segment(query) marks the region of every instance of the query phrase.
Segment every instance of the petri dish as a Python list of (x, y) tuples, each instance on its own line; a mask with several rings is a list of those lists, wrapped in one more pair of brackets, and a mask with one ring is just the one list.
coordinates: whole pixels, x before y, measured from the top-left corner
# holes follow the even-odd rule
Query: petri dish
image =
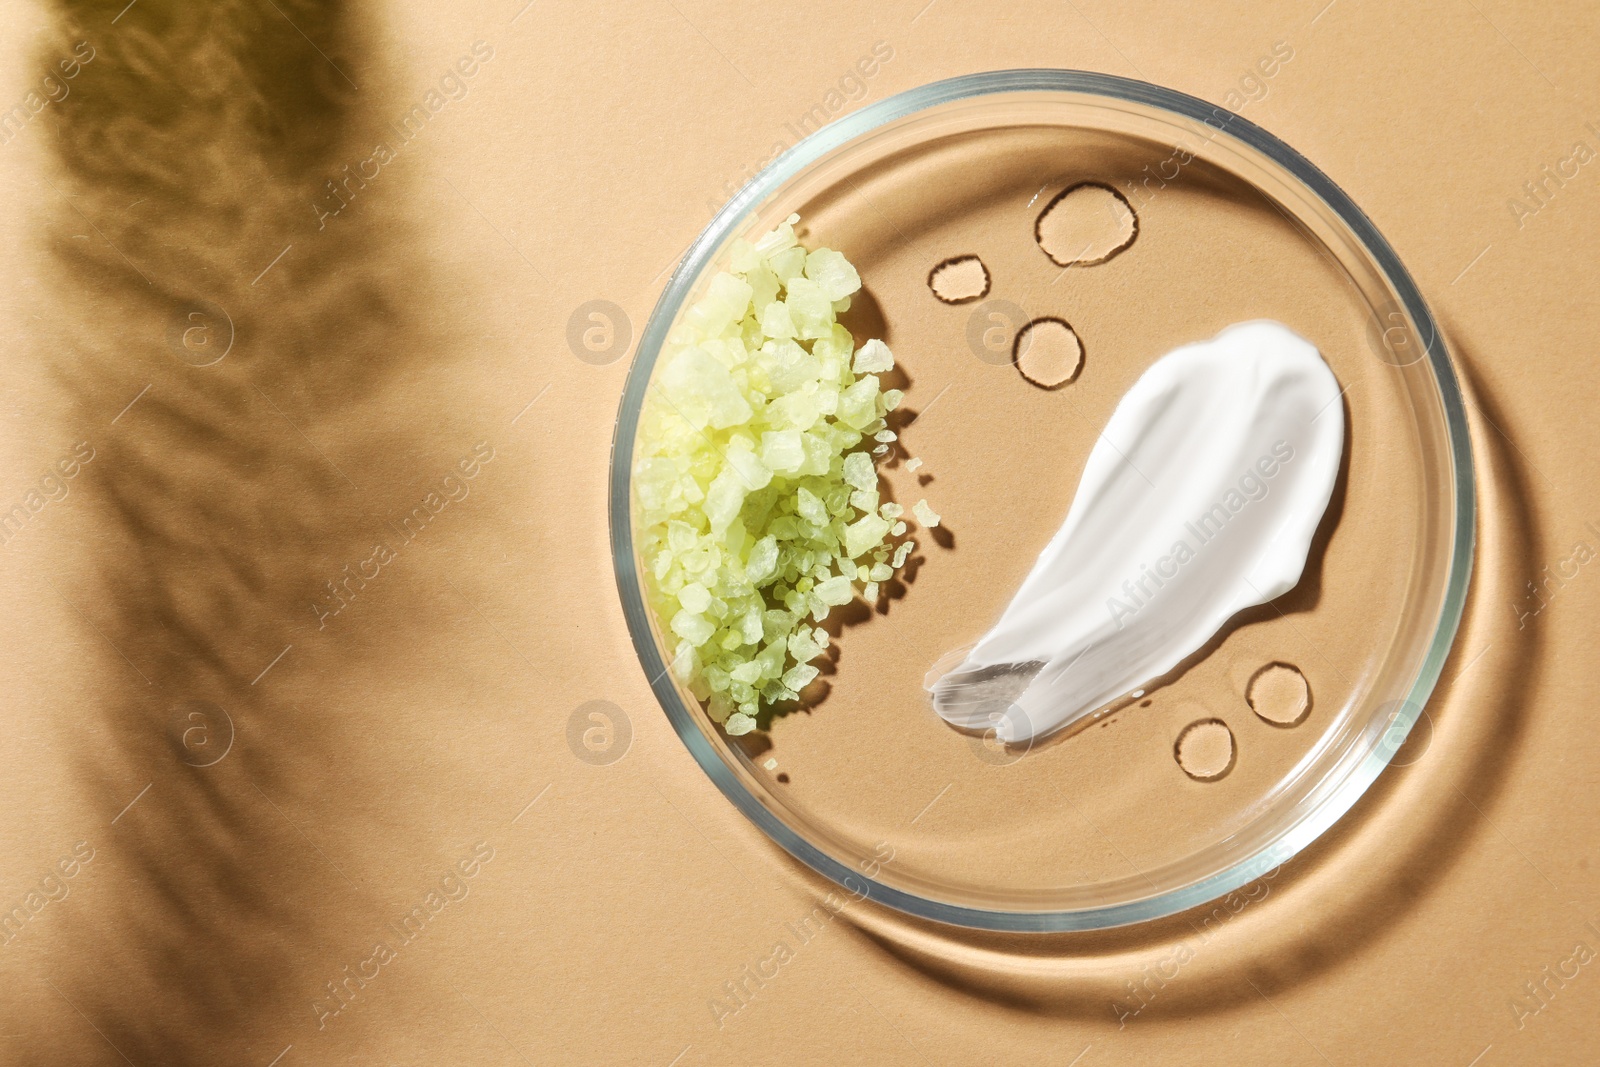
[[(687, 251), (648, 322), (626, 383), (613, 442), (609, 503), (615, 570), (627, 624), (643, 670), (672, 725), (708, 778), (779, 846), (850, 893), (927, 919), (974, 928), (1015, 931), (1087, 930), (1151, 920), (1211, 901), (1284, 863), (1341, 818), (1388, 763), (1427, 701), (1454, 639), (1471, 573), (1475, 489), (1463, 402), (1444, 341), (1415, 283), (1371, 221), (1324, 173), (1271, 134), (1224, 108), (1148, 83), (1074, 70), (1011, 70), (968, 75), (905, 91), (826, 126), (778, 158), (724, 207)], [(859, 269), (865, 286), (842, 319), (858, 339), (885, 339), (904, 374), (899, 451), (879, 468), (893, 500), (927, 498), (945, 519), (937, 540), (923, 537), (907, 580), (876, 611), (858, 605), (841, 627), (824, 697), (759, 733), (728, 738), (675, 679), (641, 584), (630, 479), (638, 421), (667, 331), (725, 260), (730, 241), (767, 229), (797, 211), (803, 243), (842, 250)], [(1122, 394), (1154, 359), (1241, 320), (1277, 319), (1316, 344), (1340, 381), (1348, 429), (1341, 475), (1300, 585), (1277, 601), (1243, 613), (1181, 669), (1079, 729), (1020, 750), (950, 728), (934, 714), (922, 683), (931, 667), (988, 630), (1065, 514), (1092, 444)], [(1041, 211), (1063, 192), (1087, 184), (1115, 189), (1138, 218), (1132, 243), (1094, 265), (1058, 265), (1035, 233)], [(1068, 322), (1083, 345), (1082, 365), (1068, 384), (1041, 390), (1012, 366), (1017, 332), (1042, 317)], [(1220, 720), (1236, 744), (1228, 772), (1202, 781), (1178, 766), (1173, 745), (1188, 723)], [(1299, 673), (1311, 710), (1288, 726), (1255, 713), (1246, 692), (1267, 665)], [(960, 305), (935, 298), (928, 285), (935, 266), (968, 255), (983, 260), (988, 291)]]

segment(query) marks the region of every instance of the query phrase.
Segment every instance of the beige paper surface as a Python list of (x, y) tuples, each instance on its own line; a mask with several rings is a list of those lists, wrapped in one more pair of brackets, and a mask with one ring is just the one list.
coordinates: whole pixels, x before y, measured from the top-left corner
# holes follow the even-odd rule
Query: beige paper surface
[[(1591, 332), (1600, 182), (1573, 146), (1600, 148), (1596, 16), (1582, 5), (1275, 3), (1237, 10), (1087, 3), (741, 5), (677, 0), (592, 10), (540, 1), (420, 5), (186, 5), (137, 3), (7, 3), (0, 99), (24, 107), (0, 150), (6, 322), (0, 502), (27, 512), (0, 552), (6, 738), (0, 761), (0, 906), (23, 908), (0, 949), (6, 1063), (629, 1063), (638, 1064), (990, 1063), (1581, 1064), (1592, 1060), (1600, 946), (1594, 620), (1600, 588), (1574, 548), (1600, 545)], [(1146, 78), (1241, 110), (1324, 168), (1386, 233), (1445, 326), (1471, 398), (1482, 508), (1472, 602), (1425, 733), (1333, 832), (1196, 934), (1208, 912), (1091, 936), (1032, 938), (962, 934), (859, 904), (796, 939), (828, 889), (747, 823), (695, 766), (653, 699), (622, 623), (605, 529), (609, 443), (628, 358), (670, 267), (719, 205), (819, 107), (830, 114), (959, 72), (1022, 66), (1074, 67)], [(622, 309), (585, 361), (568, 344), (593, 300)], [(782, 939), (794, 956), (759, 987), (744, 978)], [(1294, 54), (1270, 79), (1251, 72), (1282, 41)], [(68, 79), (61, 64), (83, 40), (95, 54)], [(612, 735), (598, 756), (581, 741), (592, 727)], [(845, 80), (878, 47), (874, 73)]]

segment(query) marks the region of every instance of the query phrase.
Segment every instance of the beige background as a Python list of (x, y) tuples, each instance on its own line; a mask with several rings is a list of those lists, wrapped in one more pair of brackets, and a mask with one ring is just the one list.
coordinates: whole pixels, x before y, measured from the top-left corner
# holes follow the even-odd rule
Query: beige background
[[(111, 622), (115, 598), (93, 564), (143, 565), (100, 536), (104, 504), (140, 443), (138, 418), (187, 386), (152, 320), (92, 274), (62, 270), (41, 235), (60, 225), (87, 245), (118, 240), (135, 201), (92, 197), (56, 173), (42, 117), (0, 151), (7, 337), (0, 496), (19, 499), (75, 440), (105, 441), (83, 474), (0, 553), (7, 744), (0, 748), (0, 903), (20, 902), (82, 840), (94, 855), (0, 952), (6, 1063), (1013, 1063), (1578, 1064), (1593, 1061), (1600, 963), (1530, 1000), (1523, 985), (1600, 940), (1594, 645), (1600, 585), (1584, 566), (1536, 616), (1525, 585), (1600, 537), (1592, 341), (1600, 181), (1588, 165), (1521, 225), (1506, 203), (1581, 140), (1600, 147), (1600, 11), (1470, 0), (1392, 6), (1369, 0), (1175, 8), (1149, 3), (751, 4), (650, 0), (615, 8), (502, 1), (379, 6), (357, 38), (373, 46), (352, 65), (355, 107), (373, 130), (401, 114), (479, 39), (495, 54), (344, 218), (319, 231), (309, 204), (255, 244), (233, 233), (227, 266), (267, 322), (324, 277), (295, 254), (401, 277), (394, 317), (427, 334), (403, 362), (380, 344), (337, 412), (250, 362), (249, 334), (228, 364), (280, 399), (226, 423), (274, 448), (316, 453), (343, 478), (328, 528), (407, 511), (482, 440), (495, 456), (427, 533), (324, 631), (306, 610), (263, 637), (255, 614), (210, 633), (241, 682), (232, 750), (209, 768), (188, 766), (164, 739), (179, 692)], [(1395, 246), (1449, 331), (1473, 401), (1484, 510), (1473, 602), (1427, 736), (1336, 831), (1246, 898), (1136, 1015), (1118, 1021), (1117, 1001), (1196, 937), (1197, 916), (1084, 938), (968, 937), (853, 904), (720, 1025), (709, 1006), (829, 889), (766, 841), (706, 782), (655, 706), (622, 624), (604, 529), (608, 444), (627, 359), (595, 367), (569, 352), (567, 318), (586, 300), (616, 301), (639, 332), (673, 262), (724, 199), (879, 40), (894, 50), (852, 107), (941, 77), (1008, 66), (1077, 67), (1147, 78), (1222, 104), (1279, 40), (1295, 55), (1241, 111), (1307, 155), (1355, 198)], [(326, 991), (482, 841), (494, 857), (334, 1016)], [(9, 0), (0, 100), (18, 99), (35, 79), (50, 12)], [(605, 767), (575, 759), (566, 734), (574, 710), (594, 699), (617, 704), (631, 726), (631, 747)], [(91, 40), (134, 31), (161, 3), (79, 5)], [(95, 339), (115, 350), (71, 405), (49, 372)], [(315, 334), (334, 348), (355, 329), (335, 315)], [(338, 261), (345, 231), (380, 243)]]

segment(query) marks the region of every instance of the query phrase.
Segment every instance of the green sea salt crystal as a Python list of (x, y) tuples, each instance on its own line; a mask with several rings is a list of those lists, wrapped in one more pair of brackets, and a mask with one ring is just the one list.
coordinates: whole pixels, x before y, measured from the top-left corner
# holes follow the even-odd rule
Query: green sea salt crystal
[[(879, 376), (894, 370), (894, 356), (879, 339), (857, 346), (838, 318), (862, 284), (855, 269), (839, 251), (800, 246), (793, 216), (756, 240), (732, 242), (727, 263), (669, 333), (640, 420), (633, 478), (640, 551), (652, 607), (672, 637), (672, 672), (731, 736), (756, 730), (758, 715), (773, 703), (795, 699), (819, 674), (813, 662), (828, 648), (829, 636), (818, 623), (859, 595), (872, 602), (911, 552), (901, 505), (882, 500), (875, 460), (897, 438), (884, 419), (903, 399), (900, 390), (881, 391)], [(914, 510), (925, 526), (939, 519), (920, 501)]]

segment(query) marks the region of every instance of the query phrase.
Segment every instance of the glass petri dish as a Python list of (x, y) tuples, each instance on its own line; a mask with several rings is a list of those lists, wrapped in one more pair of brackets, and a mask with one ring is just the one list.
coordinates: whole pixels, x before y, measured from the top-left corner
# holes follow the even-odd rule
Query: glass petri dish
[[(1442, 337), (1414, 282), (1372, 223), (1337, 186), (1294, 150), (1239, 115), (1156, 85), (1084, 71), (1016, 70), (968, 75), (903, 92), (822, 128), (774, 161), (718, 213), (684, 256), (646, 326), (624, 391), (613, 444), (609, 519), (623, 610), (644, 672), (677, 733), (714, 784), (778, 845), (852, 894), (925, 918), (975, 928), (1017, 931), (1088, 930), (1155, 919), (1208, 902), (1285, 863), (1354, 805), (1404, 741), (1436, 682), (1461, 618), (1473, 553), (1475, 487), (1462, 398)], [(893, 500), (928, 499), (946, 520), (888, 606), (858, 612), (843, 625), (825, 697), (758, 734), (728, 738), (674, 679), (641, 583), (630, 478), (638, 421), (667, 331), (724, 261), (730, 241), (769, 229), (796, 211), (804, 244), (841, 249), (859, 268), (865, 287), (843, 319), (858, 339), (884, 338), (905, 374), (900, 447), (925, 461), (912, 473), (899, 454), (881, 466)], [(1300, 585), (1277, 601), (1242, 614), (1181, 670), (1082, 729), (1018, 751), (951, 729), (934, 714), (922, 683), (929, 668), (988, 629), (1065, 515), (1091, 446), (1119, 398), (1148, 365), (1173, 348), (1254, 318), (1276, 318), (1315, 343), (1341, 382), (1348, 429), (1342, 473)], [(1084, 181), (1117, 189), (1139, 218), (1135, 243), (1103, 264), (1060, 268), (1040, 249), (1033, 224), (1055, 194)], [(1011, 363), (1015, 332), (1041, 316), (1067, 320), (1084, 344), (1084, 366), (1070, 385), (1046, 392), (1028, 383)], [(1177, 742), (1190, 725), (1223, 722), (1236, 746), (1224, 773), (1191, 777), (1180, 764)], [(982, 258), (991, 281), (983, 298), (956, 306), (934, 299), (927, 282), (935, 264), (969, 254)], [(1310, 709), (1252, 707), (1304, 691)], [(1272, 687), (1251, 685), (1271, 665)]]

